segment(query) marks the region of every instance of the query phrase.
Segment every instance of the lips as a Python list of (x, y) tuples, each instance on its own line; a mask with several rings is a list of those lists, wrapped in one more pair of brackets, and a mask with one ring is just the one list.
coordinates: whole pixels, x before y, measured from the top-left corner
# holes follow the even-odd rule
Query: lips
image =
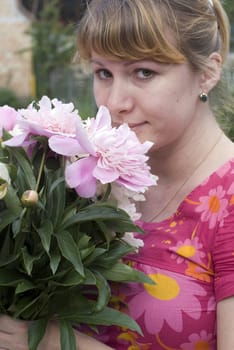
[(134, 128), (140, 126), (141, 126), (147, 122), (132, 123), (128, 123), (127, 121), (125, 121), (121, 123), (117, 122), (112, 122), (112, 126), (114, 127), (118, 127), (123, 124), (125, 123), (129, 125), (128, 126), (131, 128)]
[(133, 130), (134, 131), (146, 124), (146, 122), (142, 122), (138, 123), (130, 123), (128, 124), (132, 131)]

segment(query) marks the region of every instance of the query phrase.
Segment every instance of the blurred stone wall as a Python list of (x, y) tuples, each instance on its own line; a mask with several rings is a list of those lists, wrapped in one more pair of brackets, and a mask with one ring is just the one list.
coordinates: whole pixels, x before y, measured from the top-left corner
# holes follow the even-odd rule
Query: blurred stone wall
[(20, 2), (17, 0), (0, 0), (0, 87), (5, 87), (13, 90), (20, 96), (30, 96), (32, 92), (31, 59), (31, 55), (30, 51), (23, 52), (23, 50), (29, 49), (31, 45), (31, 39), (29, 35), (24, 32), (30, 27), (30, 18), (24, 13), (20, 7)]

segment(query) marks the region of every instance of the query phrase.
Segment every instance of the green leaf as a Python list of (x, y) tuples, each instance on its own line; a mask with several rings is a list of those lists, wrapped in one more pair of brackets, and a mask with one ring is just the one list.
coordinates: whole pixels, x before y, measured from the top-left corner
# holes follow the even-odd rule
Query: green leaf
[(120, 232), (139, 232), (143, 231), (133, 223), (130, 218), (126, 212), (113, 206), (108, 203), (96, 203), (87, 207), (86, 207), (81, 210), (76, 214), (61, 223), (62, 227), (66, 229), (67, 228), (78, 223), (102, 220), (106, 222), (109, 221), (113, 225), (117, 221), (121, 222)]
[(53, 182), (50, 188), (49, 192), (49, 196), (52, 196), (54, 191), (56, 191), (59, 185), (62, 184), (64, 188), (64, 177), (58, 177), (60, 178), (56, 179), (57, 180)]
[(12, 212), (8, 210), (4, 210), (0, 212), (0, 234), (1, 234), (5, 227), (9, 226), (11, 224), (16, 220), (18, 219), (19, 215), (16, 213)]
[(77, 350), (76, 341), (74, 333), (71, 322), (69, 321), (61, 320), (60, 323), (60, 338), (61, 350)]
[(62, 172), (62, 169), (58, 169), (57, 171), (45, 169), (45, 171), (47, 183), (46, 207), (47, 215), (50, 219), (52, 222), (54, 227), (56, 228), (59, 224), (63, 216), (64, 211), (65, 209), (66, 187), (65, 181), (63, 176), (61, 176)]
[(44, 336), (48, 322), (48, 320), (46, 319), (40, 319), (32, 322), (31, 323), (29, 327), (28, 336), (28, 340), (29, 350), (37, 350), (37, 348), (40, 342)]
[(17, 192), (13, 188), (11, 185), (8, 185), (7, 192), (4, 198), (4, 201), (7, 207), (11, 212), (17, 214), (15, 215), (20, 215), (20, 214), (22, 210), (22, 206), (20, 200), (19, 200)]
[(16, 158), (18, 165), (22, 168), (26, 182), (28, 186), (28, 189), (35, 189), (36, 185), (36, 181), (31, 164), (26, 153), (23, 149), (24, 148), (12, 147), (14, 148), (8, 147), (8, 152), (15, 158)]
[(95, 311), (101, 311), (108, 303), (110, 299), (111, 293), (110, 287), (107, 281), (102, 275), (99, 271), (95, 270), (91, 271), (93, 272), (96, 278), (96, 286), (98, 289), (98, 298), (97, 303), (95, 309)]
[(43, 247), (48, 254), (49, 252), (51, 239), (53, 232), (53, 226), (50, 220), (46, 220), (40, 228), (36, 229), (36, 230), (40, 237), (42, 244)]
[(101, 267), (108, 268), (109, 268), (113, 265), (119, 260), (123, 257), (130, 253), (134, 251), (134, 248), (129, 245), (125, 242), (120, 240), (114, 240), (116, 241), (112, 241), (110, 246), (108, 250), (106, 250), (104, 254), (99, 256), (95, 259), (95, 264)]
[(58, 268), (59, 264), (61, 260), (61, 257), (60, 252), (58, 248), (59, 247), (55, 247), (55, 249), (54, 247), (50, 253), (50, 267), (53, 274), (55, 274)]
[(108, 248), (110, 243), (113, 238), (113, 230), (109, 228), (108, 227), (103, 221), (97, 221), (97, 224), (100, 230), (100, 231), (104, 237), (107, 243), (108, 246)]
[(138, 324), (134, 320), (124, 313), (109, 307), (105, 306), (101, 311), (97, 312), (94, 311), (96, 302), (89, 300), (83, 296), (76, 292), (71, 293), (66, 296), (59, 295), (55, 296), (50, 305), (55, 312), (58, 310), (57, 305), (61, 305), (57, 313), (60, 319), (68, 320), (74, 323), (81, 324), (86, 324), (91, 326), (95, 325), (99, 326), (104, 325), (108, 326), (111, 325), (116, 325), (128, 328), (136, 331), (141, 334), (141, 330)]
[(22, 281), (24, 281), (24, 275), (16, 271), (3, 268), (1, 269), (0, 270), (0, 286), (16, 286)]
[[(88, 314), (92, 313), (95, 307), (95, 302), (89, 300), (82, 295), (78, 289), (75, 288), (71, 289), (65, 289), (63, 293), (59, 293), (59, 291), (52, 296), (49, 306), (51, 315), (57, 314), (60, 319), (72, 320), (74, 316), (76, 316), (83, 312), (84, 314)], [(70, 314), (73, 317), (69, 318)], [(58, 307), (59, 304), (59, 309)]]
[(78, 273), (76, 271), (72, 270), (73, 271), (69, 271), (65, 276), (62, 276), (62, 278), (57, 280), (58, 281), (52, 280), (49, 282), (49, 286), (64, 286), (66, 287), (71, 286), (75, 286), (79, 285), (84, 282), (84, 277), (83, 277)]
[(37, 311), (37, 304), (40, 298), (40, 296), (36, 297), (28, 297), (24, 296), (23, 298), (19, 298), (19, 300), (13, 305), (9, 308), (9, 311), (14, 312), (13, 316), (16, 318), (20, 318), (30, 320), (32, 316), (35, 312), (36, 309)]
[(19, 294), (25, 292), (29, 290), (35, 289), (36, 287), (33, 283), (27, 280), (25, 280), (21, 282), (17, 285), (16, 291), (15, 289), (15, 294)]
[(22, 249), (22, 253), (24, 264), (26, 270), (28, 275), (31, 275), (31, 270), (32, 272), (33, 265), (35, 258), (31, 255), (28, 253), (27, 248), (28, 247), (23, 247)]
[(7, 231), (5, 233), (4, 231), (0, 233), (0, 240), (1, 244), (0, 253), (0, 267), (2, 267), (12, 263), (13, 262), (19, 258), (20, 253), (18, 250), (15, 254), (13, 253), (12, 252), (12, 238), (10, 233), (9, 235), (9, 230), (5, 230)]
[[(115, 325), (127, 328), (136, 331), (140, 334), (142, 335), (142, 332), (138, 324), (131, 318), (126, 314), (117, 310), (113, 309), (109, 307), (105, 307), (104, 309), (99, 312), (94, 313), (90, 314), (82, 313), (77, 313), (77, 318), (75, 315), (71, 315), (73, 322), (80, 323), (82, 323), (94, 325), (105, 325), (103, 326)], [(68, 316), (68, 319), (70, 319), (70, 316)]]
[(93, 263), (91, 262), (97, 261), (95, 260), (101, 256), (103, 256), (106, 251), (106, 249), (100, 248), (96, 248), (94, 245), (92, 253), (86, 257), (84, 257), (84, 262), (87, 267), (89, 265)]
[(134, 269), (131, 267), (123, 263), (119, 262), (110, 268), (106, 268), (106, 269), (102, 268), (98, 270), (103, 274), (105, 278), (111, 281), (122, 282), (128, 282), (128, 281), (152, 284), (155, 284), (155, 282), (142, 272)]
[(22, 255), (25, 268), (28, 275), (32, 275), (31, 274), (33, 267), (34, 262), (39, 259), (42, 254), (42, 252), (41, 252), (37, 255), (32, 256), (28, 251), (26, 246), (25, 246), (20, 250), (22, 251)]
[(93, 272), (88, 269), (85, 268), (85, 275), (84, 286), (85, 284), (88, 285), (96, 285), (96, 279), (93, 273)]
[(66, 231), (64, 231), (57, 234), (56, 237), (59, 247), (61, 253), (67, 260), (71, 262), (75, 269), (80, 275), (84, 277), (84, 270), (80, 255), (79, 249), (70, 233)]

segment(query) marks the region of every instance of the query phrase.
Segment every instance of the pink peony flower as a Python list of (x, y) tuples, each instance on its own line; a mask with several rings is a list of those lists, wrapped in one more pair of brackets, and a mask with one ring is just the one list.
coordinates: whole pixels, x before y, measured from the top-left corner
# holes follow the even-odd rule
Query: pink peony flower
[(26, 109), (19, 109), (18, 112), (19, 116), (17, 122), (17, 127), (21, 130), (14, 137), (4, 143), (9, 146), (21, 146), (29, 142), (30, 135), (37, 135), (49, 137), (56, 134), (63, 135), (71, 137), (75, 137), (78, 128), (83, 129), (82, 122), (77, 110), (74, 109), (73, 103), (63, 103), (56, 99), (50, 100), (47, 96), (43, 96), (36, 106), (35, 108), (35, 103), (31, 103)]
[(0, 137), (2, 137), (2, 130), (4, 129), (7, 131), (11, 131), (14, 127), (16, 123), (18, 113), (14, 108), (7, 106), (9, 105), (5, 105), (1, 107), (0, 108)]
[[(148, 158), (145, 154), (153, 144), (150, 142), (145, 142), (141, 144), (136, 135), (125, 123), (118, 128), (111, 128), (111, 117), (107, 108), (102, 105), (98, 111), (96, 118), (87, 119), (84, 123), (84, 128), (87, 132), (89, 143), (85, 137), (81, 140), (78, 133), (76, 140), (65, 139), (64, 137), (52, 137), (49, 141), (50, 148), (57, 153), (62, 154), (68, 157), (76, 157), (75, 161), (71, 162), (67, 165), (65, 175), (68, 186), (76, 189), (77, 193), (85, 197), (93, 197), (97, 189), (97, 180), (104, 184), (115, 182), (123, 186), (132, 191), (143, 192), (150, 186), (156, 184), (156, 178), (150, 174), (150, 169), (146, 162)], [(77, 145), (80, 144), (87, 153), (79, 154)]]

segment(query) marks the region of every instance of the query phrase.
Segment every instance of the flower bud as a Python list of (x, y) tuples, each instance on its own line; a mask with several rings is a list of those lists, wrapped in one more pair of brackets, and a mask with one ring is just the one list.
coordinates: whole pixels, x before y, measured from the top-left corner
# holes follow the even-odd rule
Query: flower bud
[(26, 207), (31, 207), (36, 205), (38, 201), (38, 193), (36, 191), (32, 190), (26, 190), (23, 194), (21, 198), (21, 200), (22, 204)]

